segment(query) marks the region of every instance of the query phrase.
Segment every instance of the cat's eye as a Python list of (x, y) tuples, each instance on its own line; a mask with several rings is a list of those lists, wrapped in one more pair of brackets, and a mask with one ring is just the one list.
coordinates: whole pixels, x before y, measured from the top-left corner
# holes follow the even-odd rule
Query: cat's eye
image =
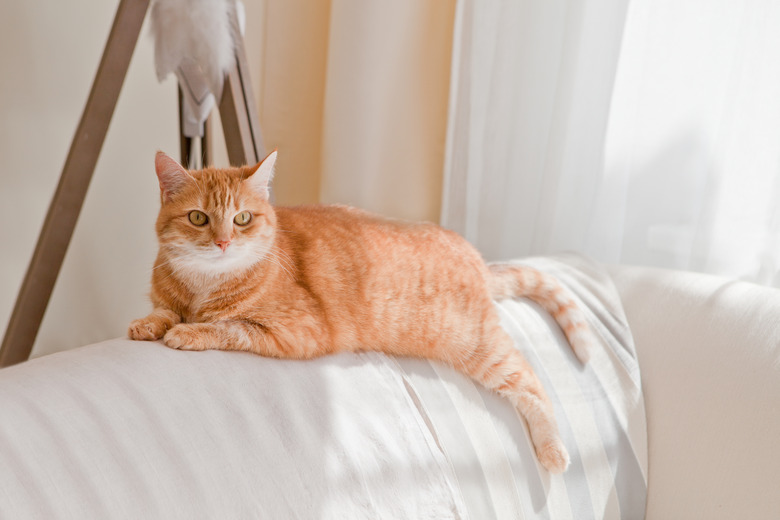
[(238, 225), (243, 226), (248, 224), (252, 218), (252, 214), (248, 211), (243, 211), (234, 217), (234, 222)]
[(208, 217), (202, 212), (197, 210), (192, 210), (188, 215), (189, 220), (192, 224), (197, 226), (201, 226), (205, 225), (208, 221)]

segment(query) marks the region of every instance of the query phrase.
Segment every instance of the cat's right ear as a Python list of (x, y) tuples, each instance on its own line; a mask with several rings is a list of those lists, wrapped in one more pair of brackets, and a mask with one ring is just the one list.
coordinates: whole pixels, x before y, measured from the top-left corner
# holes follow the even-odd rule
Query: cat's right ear
[(187, 172), (178, 162), (159, 150), (155, 158), (155, 167), (160, 187), (162, 200), (166, 202), (170, 201), (175, 194), (182, 189), (187, 182), (191, 180), (190, 176)]
[(248, 170), (246, 180), (251, 186), (267, 200), (269, 197), (269, 186), (270, 182), (273, 177), (275, 165), (277, 157), (277, 149), (274, 149), (268, 156), (259, 163)]

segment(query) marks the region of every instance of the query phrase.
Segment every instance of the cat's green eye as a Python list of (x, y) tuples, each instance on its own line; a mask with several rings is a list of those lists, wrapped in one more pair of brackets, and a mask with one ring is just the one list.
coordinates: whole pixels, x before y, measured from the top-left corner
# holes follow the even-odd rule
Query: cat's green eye
[(201, 226), (205, 225), (208, 221), (208, 217), (202, 212), (197, 210), (192, 210), (188, 215), (189, 220), (192, 224), (197, 226)]
[(243, 226), (248, 224), (252, 218), (252, 214), (248, 211), (243, 211), (234, 217), (234, 222), (238, 225)]

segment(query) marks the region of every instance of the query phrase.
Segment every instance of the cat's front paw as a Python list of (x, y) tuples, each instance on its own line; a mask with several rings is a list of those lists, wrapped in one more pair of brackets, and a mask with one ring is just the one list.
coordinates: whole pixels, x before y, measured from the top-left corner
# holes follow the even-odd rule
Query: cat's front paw
[(168, 326), (166, 321), (156, 316), (150, 316), (135, 320), (130, 323), (127, 334), (129, 338), (133, 340), (152, 341), (162, 338), (165, 334)]
[(165, 335), (163, 340), (166, 346), (180, 350), (204, 350), (208, 348), (208, 336), (207, 332), (203, 330), (202, 324), (179, 324), (170, 329)]

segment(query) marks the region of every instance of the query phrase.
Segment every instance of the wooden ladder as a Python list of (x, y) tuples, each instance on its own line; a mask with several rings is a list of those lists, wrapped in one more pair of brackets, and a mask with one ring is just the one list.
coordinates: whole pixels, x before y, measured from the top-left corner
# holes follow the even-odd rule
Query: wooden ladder
[[(148, 8), (151, 0), (121, 0), (87, 101), (75, 134), (56, 189), (12, 313), (0, 350), (0, 368), (28, 360), (86, 195)], [(219, 108), (229, 160), (232, 165), (255, 164), (263, 158), (263, 147), (256, 107), (253, 97), (243, 41), (239, 36), (235, 44), (235, 63), (226, 76)], [(190, 163), (191, 141), (180, 132), (182, 161), (185, 166)], [(182, 99), (179, 92), (180, 118)], [(237, 28), (237, 19), (232, 21)], [(209, 148), (204, 144), (204, 152)]]

